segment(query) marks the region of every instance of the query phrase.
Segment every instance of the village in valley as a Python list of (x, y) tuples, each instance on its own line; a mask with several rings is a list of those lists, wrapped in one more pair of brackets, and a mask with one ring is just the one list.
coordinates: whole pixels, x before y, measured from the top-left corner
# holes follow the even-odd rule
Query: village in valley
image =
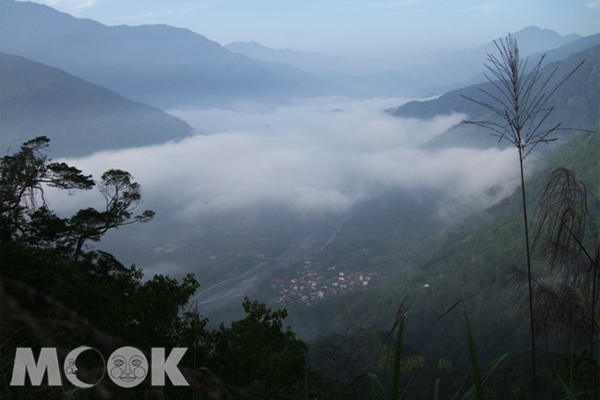
[(278, 292), (273, 301), (282, 304), (303, 303), (309, 306), (316, 303), (326, 300), (331, 297), (347, 293), (366, 290), (382, 278), (380, 274), (373, 272), (366, 272), (362, 270), (353, 271), (336, 266), (327, 267), (306, 259), (302, 264), (292, 270), (284, 277), (275, 277), (270, 280), (270, 288)]

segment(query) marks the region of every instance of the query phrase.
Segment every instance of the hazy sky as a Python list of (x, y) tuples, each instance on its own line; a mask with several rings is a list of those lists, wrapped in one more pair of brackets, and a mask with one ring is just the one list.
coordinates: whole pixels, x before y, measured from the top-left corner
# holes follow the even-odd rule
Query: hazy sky
[(35, 0), (78, 17), (94, 19), (107, 25), (120, 25), (163, 24), (190, 29), (224, 45), (234, 41), (257, 41), (271, 48), (290, 48), (295, 50), (316, 51), (356, 58), (376, 58), (399, 59), (422, 52), (473, 47), (532, 25), (555, 30), (562, 35), (573, 33), (588, 35), (600, 32), (600, 0), (359, 0), (190, 0)]

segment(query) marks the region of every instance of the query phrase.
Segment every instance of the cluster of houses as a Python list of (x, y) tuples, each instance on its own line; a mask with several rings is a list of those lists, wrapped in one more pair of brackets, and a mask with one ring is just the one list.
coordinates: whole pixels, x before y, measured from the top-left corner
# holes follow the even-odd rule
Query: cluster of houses
[(314, 264), (310, 261), (304, 261), (304, 266), (296, 271), (295, 276), (286, 278), (273, 278), (270, 282), (272, 288), (278, 291), (275, 301), (282, 304), (301, 303), (308, 305), (322, 301), (332, 296), (336, 296), (345, 293), (368, 289), (375, 282), (381, 279), (380, 275), (374, 272), (354, 271), (350, 271), (342, 269), (336, 266), (326, 268), (319, 264)]

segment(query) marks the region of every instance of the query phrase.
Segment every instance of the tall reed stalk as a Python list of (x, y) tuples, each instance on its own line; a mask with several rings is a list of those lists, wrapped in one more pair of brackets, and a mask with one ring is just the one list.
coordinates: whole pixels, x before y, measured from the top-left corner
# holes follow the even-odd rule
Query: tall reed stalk
[(491, 111), (495, 118), (490, 120), (464, 121), (466, 123), (477, 125), (490, 130), (492, 135), (498, 137), (500, 141), (507, 140), (518, 150), (526, 253), (530, 326), (530, 336), (532, 352), (532, 375), (534, 396), (537, 400), (537, 388), (534, 320), (532, 286), (532, 271), (524, 169), (524, 160), (538, 144), (551, 142), (556, 139), (551, 137), (552, 133), (560, 129), (560, 123), (546, 127), (545, 123), (555, 108), (547, 103), (557, 89), (584, 63), (582, 62), (561, 80), (555, 81), (556, 68), (546, 76), (540, 71), (545, 56), (528, 72), (527, 61), (520, 58), (516, 39), (509, 34), (505, 39), (494, 42), (499, 53), (499, 57), (489, 54), (485, 66), (492, 75), (485, 75), (493, 90), (479, 88), (488, 100), (479, 100), (464, 96), (468, 100), (478, 104)]

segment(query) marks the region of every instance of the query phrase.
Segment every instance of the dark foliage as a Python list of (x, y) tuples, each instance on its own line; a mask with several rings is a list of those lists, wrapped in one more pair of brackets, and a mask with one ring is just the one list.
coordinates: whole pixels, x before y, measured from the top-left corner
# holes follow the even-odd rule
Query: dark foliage
[[(290, 329), (282, 328), (286, 310), (273, 311), (261, 303), (244, 301), (246, 318), (215, 331), (205, 329), (208, 321), (186, 307), (200, 285), (190, 273), (181, 282), (161, 274), (144, 281), (142, 271), (134, 266), (126, 267), (109, 253), (84, 247), (86, 240), (99, 241), (108, 230), (133, 223), (150, 221), (155, 213), (151, 211), (133, 214), (141, 200), (140, 187), (126, 171), (108, 170), (97, 184), (77, 169), (63, 164), (52, 163), (43, 152), (50, 141), (43, 136), (24, 143), (19, 153), (3, 157), (0, 165), (2, 189), (2, 239), (0, 252), (2, 267), (2, 317), (0, 378), (7, 394), (15, 398), (60, 398), (77, 395), (105, 398), (176, 398), (194, 391), (202, 398), (215, 399), (233, 395), (237, 398), (253, 398), (270, 392), (272, 398), (293, 398), (301, 391), (305, 374), (305, 346)], [(56, 347), (61, 360), (71, 350), (82, 345), (92, 346), (107, 355), (121, 346), (135, 346), (149, 355), (150, 348), (189, 348), (179, 366), (191, 387), (151, 387), (148, 379), (134, 389), (122, 389), (106, 379), (89, 390), (70, 387), (63, 378), (63, 387), (9, 387), (17, 347), (31, 347), (35, 351), (43, 347)], [(98, 188), (107, 201), (105, 210), (86, 208), (67, 218), (60, 218), (46, 206), (43, 190), (46, 185), (69, 190)], [(97, 377), (99, 372), (91, 369), (88, 373)]]

